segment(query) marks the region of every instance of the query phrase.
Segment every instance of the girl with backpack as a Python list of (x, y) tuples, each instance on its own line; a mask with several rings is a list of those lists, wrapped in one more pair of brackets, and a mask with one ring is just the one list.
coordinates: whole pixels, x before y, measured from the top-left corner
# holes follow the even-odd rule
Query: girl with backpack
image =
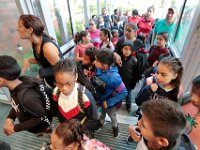
[(96, 126), (98, 121), (97, 120), (97, 109), (96, 104), (92, 95), (85, 87), (78, 83), (77, 82), (78, 75), (77, 72), (77, 67), (75, 61), (70, 59), (60, 60), (54, 67), (53, 70), (54, 70), (55, 82), (56, 87), (53, 92), (53, 99), (56, 103), (58, 107), (59, 112), (58, 113), (58, 117), (61, 122), (65, 120), (70, 120), (74, 118), (80, 121), (92, 132), (94, 132)]
[(156, 97), (158, 98), (162, 97), (163, 98), (172, 100), (176, 102), (177, 102), (181, 95), (181, 80), (183, 73), (183, 69), (182, 64), (179, 60), (179, 59), (171, 57), (166, 57), (159, 62), (155, 76), (150, 77), (145, 80), (144, 84), (135, 100), (136, 100), (136, 104), (140, 107), (142, 103), (146, 101)]

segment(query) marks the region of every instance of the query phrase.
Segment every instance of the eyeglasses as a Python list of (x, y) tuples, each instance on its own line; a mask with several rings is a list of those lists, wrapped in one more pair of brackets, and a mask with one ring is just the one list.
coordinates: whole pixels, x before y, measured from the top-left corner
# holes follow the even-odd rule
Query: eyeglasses
[(129, 32), (129, 33), (133, 31), (134, 33), (134, 30), (126, 29), (125, 28), (125, 32)]
[(73, 81), (69, 81), (65, 83), (63, 83), (55, 82), (57, 87), (59, 88), (63, 88), (64, 86), (68, 87), (72, 87), (76, 81), (75, 80)]
[(89, 23), (91, 24), (88, 25), (93, 26), (94, 24)]

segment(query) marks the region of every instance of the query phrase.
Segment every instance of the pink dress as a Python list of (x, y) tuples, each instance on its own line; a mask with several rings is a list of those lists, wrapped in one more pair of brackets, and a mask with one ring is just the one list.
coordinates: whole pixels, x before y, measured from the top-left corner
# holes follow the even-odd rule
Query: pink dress
[(77, 44), (75, 48), (75, 54), (79, 53), (79, 57), (83, 57), (86, 49), (87, 48), (95, 46), (91, 43), (86, 44), (88, 45), (83, 45)]
[(94, 31), (88, 30), (89, 34), (90, 32), (91, 40), (91, 44), (92, 42), (94, 46), (98, 49), (99, 49), (100, 45), (100, 30), (96, 29), (96, 31)]

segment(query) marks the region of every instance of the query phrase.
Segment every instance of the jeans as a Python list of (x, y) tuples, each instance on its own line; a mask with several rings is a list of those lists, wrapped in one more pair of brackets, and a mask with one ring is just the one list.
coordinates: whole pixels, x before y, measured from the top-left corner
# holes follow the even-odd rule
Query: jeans
[(105, 120), (106, 114), (106, 112), (111, 119), (112, 123), (112, 127), (117, 127), (118, 126), (117, 123), (116, 108), (114, 107), (110, 108), (106, 108), (106, 110), (102, 105), (102, 112), (100, 118), (100, 122), (103, 124)]
[(126, 97), (126, 106), (127, 108), (131, 108), (131, 102), (132, 98), (131, 91), (132, 90), (128, 91), (128, 95)]

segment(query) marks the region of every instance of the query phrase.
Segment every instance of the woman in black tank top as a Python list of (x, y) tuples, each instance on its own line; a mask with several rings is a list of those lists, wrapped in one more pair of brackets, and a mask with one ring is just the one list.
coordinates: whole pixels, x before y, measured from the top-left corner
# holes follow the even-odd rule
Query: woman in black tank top
[(40, 67), (39, 74), (41, 78), (45, 79), (48, 84), (52, 87), (54, 87), (54, 79), (53, 75), (52, 66), (55, 64), (63, 57), (61, 52), (60, 49), (56, 43), (54, 43), (54, 39), (44, 33), (44, 26), (40, 19), (37, 17), (33, 15), (21, 15), (18, 21), (18, 26), (17, 30), (21, 39), (29, 39), (32, 44), (34, 58), (25, 59), (23, 65), (22, 69), (22, 73), (23, 75), (25, 71), (30, 68), (30, 64), (39, 64)]

